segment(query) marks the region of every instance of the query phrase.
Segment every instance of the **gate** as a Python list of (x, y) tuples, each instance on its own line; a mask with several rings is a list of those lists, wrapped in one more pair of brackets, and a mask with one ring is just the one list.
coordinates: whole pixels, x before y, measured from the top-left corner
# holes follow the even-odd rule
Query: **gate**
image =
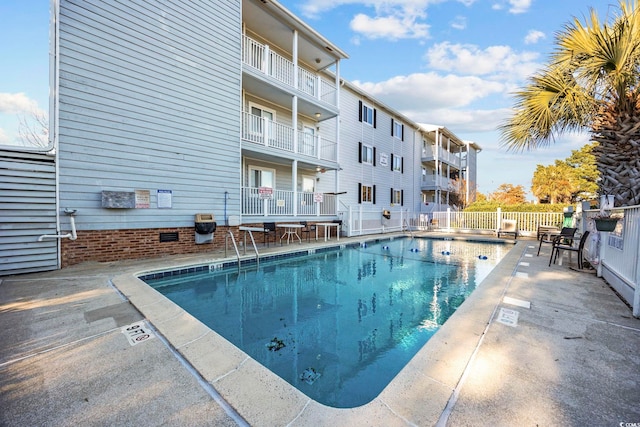
[(0, 276), (5, 275), (53, 270), (58, 268), (58, 239), (48, 239), (38, 243), (38, 237), (44, 234), (56, 234), (56, 182), (54, 157), (41, 153), (0, 150)]

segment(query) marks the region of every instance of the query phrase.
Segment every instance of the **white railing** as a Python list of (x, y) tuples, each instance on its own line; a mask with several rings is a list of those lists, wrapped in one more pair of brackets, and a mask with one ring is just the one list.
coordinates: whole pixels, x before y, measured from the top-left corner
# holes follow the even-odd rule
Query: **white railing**
[(418, 230), (439, 229), (462, 232), (494, 233), (503, 219), (513, 219), (517, 221), (519, 234), (526, 236), (536, 236), (538, 227), (542, 225), (561, 227), (564, 218), (563, 213), (555, 212), (503, 212), (499, 210), (496, 212), (466, 212), (449, 210), (442, 212), (435, 212), (427, 214), (421, 214), (416, 218), (412, 218), (410, 224)]
[(347, 236), (356, 236), (401, 231), (405, 229), (404, 225), (408, 217), (407, 210), (400, 207), (390, 209), (390, 218), (388, 219), (383, 216), (383, 209), (361, 205), (355, 207), (351, 206), (347, 207), (344, 211), (339, 213), (343, 219), (342, 230)]
[[(452, 165), (459, 168), (461, 165), (461, 161), (458, 153), (453, 153), (446, 150), (442, 147), (437, 147), (438, 160), (447, 162)], [(435, 159), (436, 155), (436, 148), (431, 146), (429, 147), (423, 147), (422, 152), (422, 159)]]
[(337, 145), (334, 141), (328, 140), (320, 136), (307, 134), (301, 131), (297, 132), (298, 140), (297, 150), (294, 149), (294, 128), (257, 116), (251, 114), (247, 112), (243, 112), (242, 117), (242, 139), (246, 141), (283, 151), (291, 153), (293, 152), (316, 159), (331, 161), (336, 161), (337, 157)]
[(335, 106), (337, 104), (336, 89), (335, 83), (324, 79), (319, 75), (300, 66), (297, 67), (298, 71), (298, 82), (296, 87), (294, 76), (296, 67), (294, 63), (288, 59), (271, 50), (268, 46), (260, 43), (245, 35), (243, 38), (243, 48), (242, 53), (243, 63), (273, 78), (286, 85), (296, 88), (312, 97), (323, 101)]
[(616, 208), (613, 213), (622, 216), (613, 232), (596, 232), (594, 218), (600, 211), (585, 211), (585, 228), (595, 234), (592, 241), (598, 248), (590, 254), (595, 255), (595, 259), (590, 259), (591, 264), (596, 264), (598, 271), (598, 275), (603, 277), (633, 308), (633, 315), (640, 318), (640, 210), (640, 206)]
[[(314, 193), (310, 192), (296, 192), (285, 190), (273, 190), (270, 198), (262, 197), (258, 188), (252, 187), (242, 187), (242, 215), (249, 216), (336, 216), (336, 208), (335, 195), (327, 194), (322, 194), (321, 201), (317, 201), (319, 196)], [(294, 200), (298, 201), (296, 208), (296, 212), (294, 214)]]

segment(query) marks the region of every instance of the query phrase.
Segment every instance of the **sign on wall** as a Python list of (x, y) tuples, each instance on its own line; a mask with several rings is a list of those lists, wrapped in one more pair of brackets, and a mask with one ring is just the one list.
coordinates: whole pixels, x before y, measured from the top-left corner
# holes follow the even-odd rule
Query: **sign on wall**
[(162, 208), (172, 208), (172, 190), (159, 190), (161, 189), (157, 190), (157, 206), (159, 209)]

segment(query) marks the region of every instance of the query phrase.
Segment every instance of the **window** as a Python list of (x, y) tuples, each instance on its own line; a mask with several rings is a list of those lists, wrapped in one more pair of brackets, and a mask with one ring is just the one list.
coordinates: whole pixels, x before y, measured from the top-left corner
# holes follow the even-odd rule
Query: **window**
[(398, 122), (393, 119), (391, 119), (391, 136), (392, 136), (401, 140), (404, 141), (404, 126), (402, 123)]
[(359, 198), (358, 203), (371, 203), (375, 204), (376, 202), (375, 192), (376, 192), (376, 185), (370, 186), (366, 185), (358, 184), (359, 187), (358, 192)]
[(267, 141), (271, 138), (273, 123), (275, 120), (275, 111), (267, 109), (259, 105), (251, 103), (250, 106), (251, 115), (249, 127), (253, 137), (257, 139), (255, 142), (264, 142), (265, 138)]
[(376, 128), (376, 110), (368, 105), (365, 104), (361, 101), (359, 101), (359, 121), (366, 123)]
[(403, 205), (403, 190), (395, 189), (391, 188), (390, 195), (390, 201), (392, 205)]
[(393, 171), (397, 171), (403, 173), (403, 157), (401, 156), (395, 156), (391, 153), (391, 170)]
[(263, 187), (267, 187), (274, 188), (275, 178), (275, 170), (273, 169), (262, 168), (255, 166), (249, 166), (249, 186), (255, 188)]
[(360, 142), (359, 145), (359, 163), (363, 163), (368, 164), (375, 166), (376, 164), (375, 160), (376, 152), (375, 148), (364, 144)]

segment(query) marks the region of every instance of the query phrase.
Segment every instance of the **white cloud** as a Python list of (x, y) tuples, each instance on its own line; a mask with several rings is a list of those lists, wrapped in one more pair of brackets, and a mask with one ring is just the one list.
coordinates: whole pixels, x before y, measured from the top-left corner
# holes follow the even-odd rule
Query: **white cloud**
[(460, 16), (456, 16), (451, 22), (451, 27), (454, 29), (458, 30), (462, 30), (466, 28), (467, 26), (467, 21), (466, 17)]
[(505, 88), (503, 84), (486, 80), (473, 76), (462, 76), (450, 75), (442, 76), (432, 72), (428, 73), (417, 73), (406, 76), (397, 76), (385, 81), (377, 83), (355, 81), (354, 84), (396, 109), (403, 111), (431, 111), (441, 108), (453, 108), (466, 106), (479, 99), (494, 94), (503, 92)]
[(546, 36), (543, 32), (536, 30), (530, 30), (527, 35), (526, 35), (524, 40), (525, 44), (534, 44), (538, 42), (540, 40), (545, 38)]
[(350, 24), (351, 29), (367, 38), (372, 39), (384, 38), (394, 40), (409, 38), (426, 38), (429, 36), (428, 25), (416, 22), (416, 17), (412, 16), (398, 16), (372, 17), (362, 14), (357, 14), (353, 19)]
[(519, 80), (528, 76), (541, 66), (534, 61), (540, 56), (535, 52), (515, 52), (510, 46), (492, 46), (482, 49), (475, 45), (461, 44), (455, 44), (444, 42), (435, 45), (428, 50), (425, 56), (430, 68), (439, 70), (471, 75), (495, 75), (495, 79), (506, 81)]
[(533, 0), (509, 0), (509, 4), (511, 5), (509, 12), (513, 14), (518, 14), (527, 12), (531, 5), (532, 1)]
[(39, 113), (44, 112), (38, 106), (37, 102), (29, 98), (23, 93), (0, 93), (0, 113), (11, 114), (30, 114), (35, 111)]

